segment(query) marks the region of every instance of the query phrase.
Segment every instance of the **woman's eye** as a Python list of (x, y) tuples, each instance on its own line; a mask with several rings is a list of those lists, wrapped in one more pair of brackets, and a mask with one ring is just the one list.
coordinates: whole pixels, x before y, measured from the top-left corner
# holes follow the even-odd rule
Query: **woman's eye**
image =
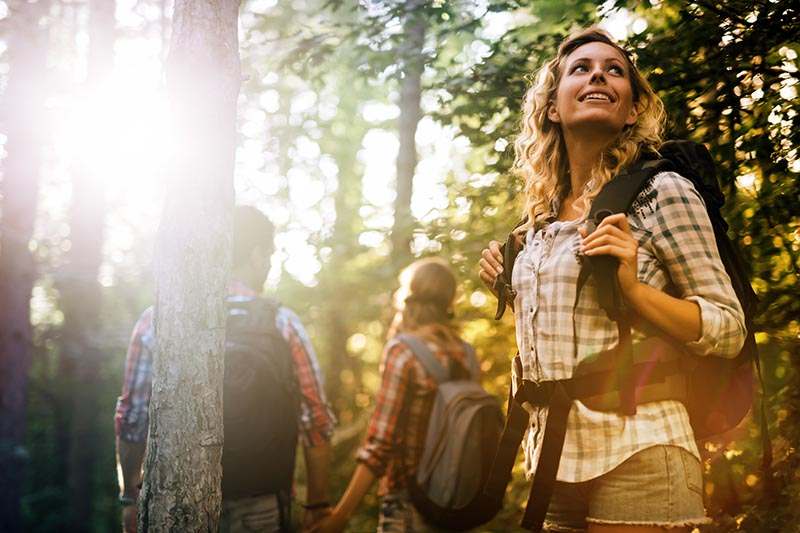
[(574, 65), (572, 69), (572, 72), (586, 72), (588, 71), (588, 67), (584, 64), (583, 63), (579, 63), (579, 64)]
[(621, 66), (613, 65), (609, 68), (609, 72), (612, 72), (618, 75), (624, 75), (624, 71)]

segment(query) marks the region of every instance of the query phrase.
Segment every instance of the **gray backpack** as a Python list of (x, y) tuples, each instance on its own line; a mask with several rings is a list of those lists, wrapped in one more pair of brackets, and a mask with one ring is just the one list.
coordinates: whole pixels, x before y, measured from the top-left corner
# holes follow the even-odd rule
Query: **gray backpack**
[(410, 348), (425, 370), (439, 384), (428, 424), (424, 448), (416, 472), (409, 473), (407, 480), (410, 499), (423, 517), (431, 524), (446, 529), (464, 529), (453, 518), (453, 514), (468, 507), (471, 502), (480, 496), (490, 470), (504, 422), (503, 414), (496, 398), (485, 391), (479, 382), (479, 367), (473, 347), (464, 342), (465, 358), (469, 372), (469, 379), (451, 379), (450, 370), (441, 365), (435, 356), (421, 339), (408, 334), (402, 334), (395, 338)]

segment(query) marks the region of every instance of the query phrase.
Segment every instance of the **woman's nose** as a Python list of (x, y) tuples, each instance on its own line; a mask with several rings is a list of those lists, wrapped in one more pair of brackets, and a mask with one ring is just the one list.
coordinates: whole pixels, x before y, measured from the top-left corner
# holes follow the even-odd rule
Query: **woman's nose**
[(605, 83), (605, 77), (604, 72), (602, 68), (598, 66), (593, 69), (591, 76), (590, 81), (594, 83)]

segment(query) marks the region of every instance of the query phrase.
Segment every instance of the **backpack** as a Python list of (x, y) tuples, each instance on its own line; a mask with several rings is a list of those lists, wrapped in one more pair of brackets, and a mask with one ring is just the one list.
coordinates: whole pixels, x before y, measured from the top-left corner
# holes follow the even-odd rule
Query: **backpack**
[(503, 416), (495, 398), (483, 389), (479, 382), (479, 365), (472, 347), (464, 342), (465, 358), (469, 371), (469, 379), (452, 379), (450, 370), (442, 366), (422, 340), (409, 334), (400, 334), (394, 341), (406, 344), (426, 371), (437, 382), (437, 390), (428, 424), (423, 451), (415, 471), (408, 471), (406, 480), (410, 499), (417, 510), (430, 524), (440, 528), (457, 531), (470, 529), (484, 523), (493, 517), (499, 509), (477, 509), (475, 502), (482, 501), (482, 490), (491, 468), (491, 460), (496, 449), (503, 426)]
[(276, 316), (279, 306), (276, 300), (234, 297), (227, 300), (228, 315), (226, 324), (225, 365), (223, 387), (223, 408), (224, 440), (222, 460), (222, 487), (223, 499), (229, 500), (264, 494), (290, 494), (292, 483), (298, 434), (298, 415), (300, 406), (291, 352), (288, 344), (276, 326)]
[[(525, 402), (549, 408), (542, 450), (522, 526), (537, 530), (541, 528), (555, 480), (566, 430), (566, 420), (573, 400), (578, 399), (591, 409), (635, 414), (637, 404), (666, 399), (680, 400), (686, 407), (696, 438), (704, 439), (734, 428), (749, 411), (753, 400), (754, 366), (760, 376), (759, 360), (752, 325), (758, 300), (750, 284), (745, 261), (736, 244), (727, 237), (728, 226), (721, 213), (725, 198), (719, 185), (713, 159), (704, 145), (688, 141), (667, 141), (657, 154), (649, 152), (603, 187), (593, 202), (587, 223), (596, 227), (607, 215), (629, 212), (637, 197), (660, 171), (673, 171), (690, 180), (703, 198), (714, 232), (719, 254), (744, 312), (747, 334), (743, 348), (737, 358), (697, 357), (685, 353), (680, 344), (663, 337), (650, 337), (639, 343), (632, 343), (630, 315), (626, 311), (616, 275), (617, 259), (609, 256), (586, 256), (581, 266), (575, 303), (589, 275), (594, 279), (600, 306), (618, 326), (619, 345), (580, 362), (571, 379), (537, 383), (524, 381), (510, 400), (507, 426), (522, 428), (527, 424), (527, 415), (520, 405)], [(498, 294), (497, 320), (502, 317), (507, 303), (515, 297), (511, 282), (514, 262), (519, 251), (518, 240), (512, 231), (504, 247), (504, 270), (494, 284)], [(513, 459), (508, 451), (497, 454), (497, 465), (486, 488), (495, 495), (508, 484)], [(771, 461), (771, 450), (762, 403), (762, 443), (764, 452), (762, 467), (768, 472)], [(503, 434), (503, 447), (516, 451), (522, 436)]]

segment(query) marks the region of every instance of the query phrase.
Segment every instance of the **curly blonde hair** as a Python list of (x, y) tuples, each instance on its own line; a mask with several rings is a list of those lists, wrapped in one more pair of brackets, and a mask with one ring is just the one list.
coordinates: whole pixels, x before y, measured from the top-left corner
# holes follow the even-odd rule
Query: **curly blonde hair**
[(529, 228), (551, 213), (552, 207), (569, 193), (570, 185), (568, 174), (569, 166), (565, 143), (560, 126), (547, 118), (548, 107), (554, 102), (567, 56), (584, 44), (599, 42), (612, 46), (621, 52), (627, 63), (634, 103), (638, 116), (635, 124), (625, 128), (601, 155), (581, 196), (583, 216), (587, 215), (592, 201), (606, 183), (612, 179), (622, 168), (636, 160), (644, 147), (657, 152), (662, 142), (662, 133), (666, 116), (663, 103), (632, 61), (627, 51), (621, 47), (603, 30), (593, 27), (572, 34), (560, 44), (557, 55), (548, 61), (538, 72), (532, 85), (524, 96), (521, 131), (515, 142), (514, 172), (524, 180), (524, 210), (527, 220), (522, 229)]
[(438, 256), (418, 260), (406, 267), (400, 275), (400, 287), (394, 295), (395, 316), (388, 333), (388, 338), (392, 338), (397, 334), (405, 332), (418, 334), (433, 341), (448, 350), (458, 349), (461, 345), (457, 329), (453, 322), (453, 304), (456, 296), (457, 284), (456, 278), (449, 264)]

